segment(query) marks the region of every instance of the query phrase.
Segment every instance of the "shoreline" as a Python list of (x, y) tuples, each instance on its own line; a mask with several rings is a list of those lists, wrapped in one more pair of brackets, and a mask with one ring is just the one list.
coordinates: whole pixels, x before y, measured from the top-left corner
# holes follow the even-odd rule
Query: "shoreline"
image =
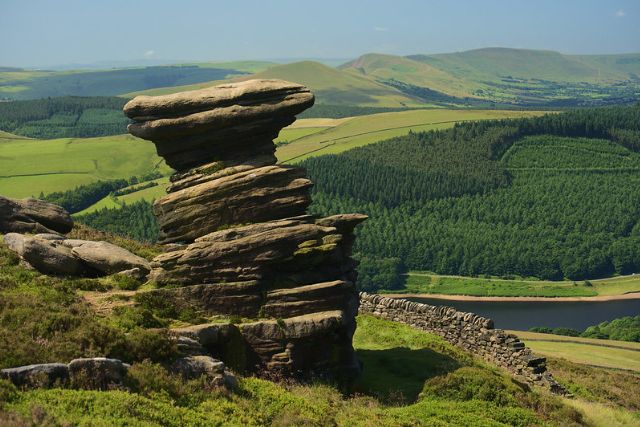
[(640, 292), (633, 292), (629, 293), (616, 295), (603, 295), (587, 297), (545, 297), (527, 296), (517, 297), (495, 296), (480, 296), (458, 295), (439, 294), (417, 293), (408, 293), (404, 294), (398, 293), (391, 293), (377, 294), (389, 298), (423, 298), (444, 300), (457, 301), (484, 302), (602, 302), (620, 300), (640, 299)]

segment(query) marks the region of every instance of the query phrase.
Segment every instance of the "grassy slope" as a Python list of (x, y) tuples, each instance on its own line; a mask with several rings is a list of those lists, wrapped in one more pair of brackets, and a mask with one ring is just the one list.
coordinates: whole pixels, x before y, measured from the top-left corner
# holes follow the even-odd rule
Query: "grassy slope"
[(406, 287), (400, 292), (413, 293), (482, 296), (496, 296), (513, 297), (528, 296), (551, 297), (572, 296), (581, 297), (619, 295), (632, 292), (640, 292), (640, 275), (621, 276), (603, 279), (589, 280), (592, 286), (588, 286), (583, 282), (518, 279), (509, 280), (496, 278), (478, 278), (440, 275), (422, 272), (412, 272), (408, 274)]
[(546, 356), (565, 359), (575, 363), (634, 371), (640, 375), (640, 343), (572, 337), (520, 331), (513, 331), (531, 348), (536, 352)]
[[(376, 82), (371, 79), (329, 67), (314, 61), (303, 61), (294, 63), (275, 66), (250, 76), (237, 78), (232, 80), (238, 81), (256, 78), (277, 79), (282, 79), (303, 84), (309, 87), (314, 93), (318, 103), (386, 107), (392, 107), (415, 106), (420, 104), (397, 90)], [(222, 83), (220, 80), (192, 85), (161, 88), (125, 94), (130, 97), (141, 94), (150, 95), (162, 95), (181, 91), (198, 89)]]
[(451, 127), (457, 121), (491, 119), (540, 115), (540, 112), (531, 112), (488, 110), (456, 110), (433, 109), (429, 110), (416, 110), (369, 115), (351, 118), (338, 125), (323, 131), (292, 141), (287, 145), (280, 147), (276, 153), (280, 162), (284, 163), (300, 161), (308, 157), (326, 154), (343, 152), (349, 149), (373, 143), (396, 136), (404, 135), (411, 131), (423, 131)]
[(147, 173), (156, 169), (169, 173), (169, 168), (157, 157), (153, 143), (140, 140), (129, 135), (119, 135), (107, 137), (79, 139), (68, 138), (42, 141), (38, 140), (14, 140), (0, 139), (2, 150), (0, 157), (0, 194), (12, 197), (38, 196), (41, 191), (46, 193), (71, 189), (76, 186), (102, 179), (126, 178)]
[[(134, 365), (133, 392), (116, 390), (108, 392), (65, 390), (16, 391), (0, 381), (0, 425), (62, 424), (103, 426), (122, 425), (156, 425), (179, 426), (202, 425), (342, 425), (374, 426), (383, 425), (569, 425), (580, 420), (580, 415), (546, 393), (526, 392), (501, 373), (455, 348), (438, 337), (415, 330), (407, 326), (367, 316), (359, 316), (354, 344), (364, 362), (364, 374), (355, 389), (361, 394), (346, 397), (329, 385), (276, 384), (253, 378), (241, 379), (239, 392), (231, 394), (209, 389), (201, 382), (186, 383), (162, 373), (161, 369), (147, 363)], [(18, 260), (0, 244), (0, 366), (64, 359), (88, 352), (94, 355), (109, 348), (109, 339), (125, 339), (119, 331), (126, 330), (136, 318), (130, 311), (97, 314), (81, 297), (82, 289), (108, 289), (118, 284), (110, 279), (72, 280), (42, 276), (18, 266)], [(636, 404), (638, 384), (629, 383), (626, 394), (615, 394), (615, 389), (626, 377), (616, 377), (616, 382), (597, 384), (604, 392), (594, 396), (586, 395), (579, 403), (588, 411), (593, 411), (594, 405), (614, 405), (612, 411), (621, 419), (634, 419), (629, 410)], [(563, 362), (562, 371), (573, 388), (579, 391), (594, 377), (593, 369)], [(119, 239), (118, 243), (148, 257), (156, 253), (158, 249)], [(82, 228), (74, 231), (74, 237), (112, 240), (110, 236)], [(482, 379), (482, 387), (477, 388), (477, 377)], [(429, 389), (422, 389), (426, 379)]]

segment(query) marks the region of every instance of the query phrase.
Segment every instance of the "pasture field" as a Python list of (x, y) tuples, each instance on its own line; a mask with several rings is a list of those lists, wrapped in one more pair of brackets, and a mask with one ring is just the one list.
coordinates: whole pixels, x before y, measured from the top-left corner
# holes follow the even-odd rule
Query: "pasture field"
[(408, 272), (405, 288), (399, 291), (392, 291), (396, 293), (461, 295), (483, 297), (493, 296), (506, 297), (588, 297), (620, 295), (633, 292), (640, 292), (640, 275), (631, 275), (585, 281), (550, 281), (530, 279), (510, 279), (471, 277), (440, 275), (427, 272)]
[[(48, 140), (27, 139), (4, 133), (0, 137), (0, 194), (12, 197), (27, 197), (72, 189), (77, 186), (97, 181), (142, 175), (155, 170), (167, 175), (172, 171), (156, 154), (152, 143), (127, 135), (118, 135), (95, 138), (64, 138)], [(291, 126), (282, 130), (276, 142), (289, 142), (278, 147), (276, 154), (280, 162), (297, 162), (305, 158), (330, 153), (338, 153), (355, 147), (369, 144), (413, 131), (426, 130), (452, 126), (457, 121), (476, 120), (537, 115), (544, 113), (531, 112), (481, 110), (412, 110), (341, 119), (300, 119)], [(160, 186), (119, 198), (129, 203), (141, 198), (158, 197)], [(104, 199), (99, 207), (116, 207), (115, 202)]]
[[(119, 208), (125, 204), (132, 204), (141, 200), (152, 201), (158, 199), (166, 194), (166, 188), (169, 183), (169, 177), (164, 177), (148, 182), (154, 182), (158, 184), (152, 187), (146, 188), (127, 194), (120, 196), (111, 195), (104, 198), (87, 208), (73, 215), (81, 215), (93, 212), (104, 208), (111, 209), (115, 209)], [(141, 186), (141, 184), (137, 184), (136, 185), (122, 189), (124, 190)]]
[(425, 131), (452, 127), (456, 122), (495, 119), (528, 117), (542, 115), (546, 112), (530, 111), (472, 110), (426, 109), (374, 114), (345, 119), (336, 126), (293, 140), (289, 140), (289, 144), (279, 148), (276, 154), (280, 163), (296, 163), (310, 157), (326, 154), (336, 154), (354, 148), (413, 132)]
[(108, 137), (90, 138), (66, 138), (50, 140), (33, 140), (27, 139), (19, 140), (0, 138), (0, 194), (11, 197), (22, 197), (37, 196), (42, 192), (46, 194), (51, 192), (68, 190), (80, 185), (96, 181), (144, 175), (155, 170), (167, 175), (170, 170), (156, 154), (152, 143), (135, 138), (129, 135), (117, 135)]
[(569, 337), (547, 334), (518, 331), (511, 331), (519, 337), (529, 347), (535, 352), (545, 356), (564, 359), (575, 363), (608, 368), (623, 369), (640, 373), (640, 343), (634, 343), (621, 341), (592, 339), (575, 337)]

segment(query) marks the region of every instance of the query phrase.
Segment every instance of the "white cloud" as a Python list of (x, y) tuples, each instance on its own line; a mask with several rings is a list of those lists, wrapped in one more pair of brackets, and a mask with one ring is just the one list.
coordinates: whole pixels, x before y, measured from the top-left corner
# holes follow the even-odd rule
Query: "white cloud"
[(145, 58), (150, 58), (154, 56), (155, 55), (155, 51), (153, 50), (149, 50), (145, 52), (144, 55)]
[(625, 16), (626, 16), (626, 12), (625, 11), (621, 9), (622, 10), (619, 10), (615, 12), (615, 16), (621, 18)]
[(373, 28), (375, 30), (373, 31), (382, 32), (388, 32), (389, 30), (389, 28), (385, 27), (381, 27), (377, 26)]

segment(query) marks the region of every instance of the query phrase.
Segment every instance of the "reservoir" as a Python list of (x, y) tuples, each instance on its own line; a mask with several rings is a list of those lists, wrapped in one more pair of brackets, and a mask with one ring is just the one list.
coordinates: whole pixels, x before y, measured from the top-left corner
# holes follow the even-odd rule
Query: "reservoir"
[(620, 317), (640, 315), (640, 299), (634, 299), (593, 302), (589, 301), (561, 302), (533, 301), (459, 301), (428, 298), (406, 298), (411, 301), (432, 305), (443, 305), (452, 307), (460, 311), (474, 313), (484, 317), (493, 319), (495, 327), (503, 329), (526, 330), (535, 326), (552, 327), (566, 327), (581, 330), (593, 325)]

